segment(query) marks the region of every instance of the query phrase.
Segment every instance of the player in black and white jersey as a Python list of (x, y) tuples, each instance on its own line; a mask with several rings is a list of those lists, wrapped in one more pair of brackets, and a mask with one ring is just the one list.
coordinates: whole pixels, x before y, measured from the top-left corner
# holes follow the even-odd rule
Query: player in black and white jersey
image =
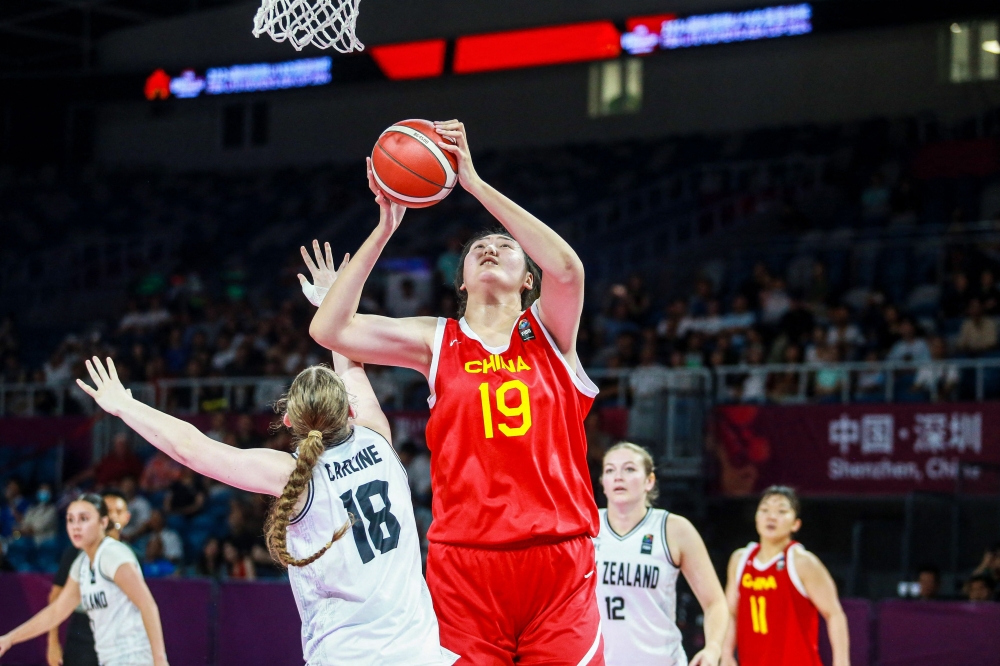
[(22, 642), (47, 632), (67, 619), (78, 605), (82, 605), (90, 621), (97, 657), (101, 666), (168, 666), (158, 608), (144, 580), (136, 556), (130, 548), (107, 535), (108, 509), (104, 499), (99, 495), (85, 494), (69, 505), (66, 518), (67, 530), (73, 545), (82, 549), (70, 568), (68, 580), (56, 599), (32, 618), (9, 633), (0, 637), (0, 656), (14, 644)]
[(602, 614), (606, 665), (611, 666), (686, 666), (688, 661), (682, 646), (682, 635), (676, 624), (676, 581), (682, 572), (704, 610), (706, 646), (691, 659), (690, 666), (718, 666), (729, 619), (729, 613), (724, 592), (700, 535), (687, 519), (663, 510), (652, 508), (657, 492), (653, 460), (646, 450), (632, 443), (620, 443), (610, 448), (604, 457), (601, 481), (609, 508), (600, 510), (600, 534), (595, 540), (597, 563), (597, 601)]
[[(118, 379), (112, 359), (104, 366), (97, 357), (85, 363), (96, 387), (77, 382), (107, 412), (118, 417), (158, 449), (196, 472), (240, 489), (277, 497), (267, 523), (267, 543), (276, 560), (289, 567), (289, 577), (302, 621), (302, 647), (307, 664), (450, 666), (458, 657), (440, 648), (438, 623), (422, 572), (419, 542), (405, 471), (391, 446), (389, 426), (362, 367), (334, 353), (334, 369), (317, 365), (300, 372), (279, 404), (285, 425), (292, 430), (298, 450), (293, 455), (268, 449), (241, 450), (210, 439), (190, 424), (134, 400)], [(325, 262), (319, 277), (331, 283), (336, 277), (331, 261)]]

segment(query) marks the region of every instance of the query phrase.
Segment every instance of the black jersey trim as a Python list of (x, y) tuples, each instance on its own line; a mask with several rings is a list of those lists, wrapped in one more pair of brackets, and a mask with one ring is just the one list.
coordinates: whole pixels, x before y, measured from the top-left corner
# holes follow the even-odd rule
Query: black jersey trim
[(670, 552), (669, 543), (667, 536), (667, 524), (670, 513), (669, 511), (665, 511), (663, 521), (663, 544), (667, 559), (670, 565), (679, 570), (680, 568), (674, 561)]
[(314, 483), (312, 478), (310, 478), (307, 490), (307, 499), (305, 504), (301, 511), (287, 524), (292, 525), (296, 524), (302, 520), (308, 512), (312, 505), (315, 494), (314, 489)]
[(652, 508), (647, 507), (647, 511), (643, 519), (625, 535), (618, 535), (610, 524), (607, 511), (606, 510), (604, 516), (606, 525), (611, 535), (613, 535), (617, 540), (622, 541), (626, 540), (638, 531), (647, 521), (652, 513)]
[(404, 476), (408, 481), (408, 476), (407, 471), (398, 456), (398, 454), (393, 446), (385, 436), (374, 430), (365, 426), (357, 426), (356, 424), (355, 428), (362, 428), (371, 432), (385, 441), (388, 447), (393, 454), (403, 472)]

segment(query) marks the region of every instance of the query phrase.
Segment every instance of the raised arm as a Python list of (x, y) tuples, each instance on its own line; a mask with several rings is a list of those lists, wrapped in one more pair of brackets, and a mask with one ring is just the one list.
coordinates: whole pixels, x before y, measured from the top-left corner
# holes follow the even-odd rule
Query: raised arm
[(55, 600), (30, 619), (5, 635), (0, 636), (0, 656), (6, 653), (13, 645), (27, 641), (41, 635), (58, 626), (67, 619), (80, 602), (80, 594), (79, 585), (74, 579), (69, 579)]
[(818, 557), (802, 548), (795, 548), (790, 555), (795, 558), (795, 565), (803, 585), (809, 598), (826, 621), (832, 652), (832, 666), (850, 666), (849, 630), (846, 616), (839, 600), (836, 585), (828, 571)]
[(703, 541), (696, 529), (687, 519), (670, 513), (667, 520), (667, 539), (671, 552), (676, 554), (677, 564), (702, 607), (704, 614), (705, 647), (690, 661), (690, 666), (718, 666), (722, 654), (724, 642), (729, 623), (729, 610), (726, 597)]
[(579, 257), (569, 244), (547, 225), (481, 179), (473, 166), (464, 124), (456, 120), (435, 123), (439, 135), (451, 141), (439, 141), (439, 146), (457, 157), (459, 181), (466, 190), (480, 201), (542, 269), (544, 277), (542, 282), (538, 308), (542, 323), (552, 335), (562, 353), (572, 365), (576, 362), (575, 348), (584, 299), (584, 267)]
[[(388, 420), (383, 412), (362, 365), (334, 351), (332, 355), (334, 371), (340, 376), (352, 400), (354, 411), (354, 423), (374, 430), (391, 442), (391, 434)], [(320, 307), (329, 291), (351, 262), (350, 254), (345, 254), (339, 270), (334, 267), (331, 247), (329, 243), (325, 243), (325, 255), (321, 252), (319, 242), (314, 240), (313, 246), (315, 262), (305, 247), (299, 248), (312, 278), (312, 283), (302, 274), (298, 275), (305, 296), (315, 307)]]
[[(369, 160), (368, 167), (369, 184), (376, 196), (380, 209), (380, 223), (361, 246), (348, 266), (343, 269), (310, 324), (309, 333), (317, 343), (358, 362), (411, 368), (428, 376), (432, 355), (432, 344), (437, 321), (431, 317), (421, 317), (397, 319), (379, 316), (358, 314), (357, 310), (364, 286), (389, 238), (401, 222), (405, 208), (387, 200), (375, 185)], [(302, 251), (308, 265), (312, 262), (307, 253)], [(327, 244), (328, 260), (332, 261)], [(314, 241), (314, 249), (318, 250), (318, 243)]]
[(739, 589), (737, 579), (739, 562), (745, 549), (737, 549), (731, 556), (727, 568), (727, 582), (725, 590), (727, 604), (730, 617), (727, 629), (723, 643), (722, 666), (735, 666), (737, 662), (735, 658), (737, 617), (739, 598)]
[(114, 582), (140, 611), (143, 622), (151, 647), (155, 666), (168, 666), (162, 627), (160, 616), (156, 602), (136, 566), (132, 564), (124, 564), (119, 566), (114, 576)]
[(295, 465), (294, 459), (286, 453), (268, 449), (255, 449), (241, 450), (208, 438), (193, 425), (159, 411), (134, 399), (119, 381), (113, 361), (109, 357), (106, 367), (96, 357), (85, 362), (95, 388), (77, 378), (77, 384), (107, 412), (120, 418), (148, 442), (181, 464), (201, 474), (242, 490), (276, 496), (280, 496)]

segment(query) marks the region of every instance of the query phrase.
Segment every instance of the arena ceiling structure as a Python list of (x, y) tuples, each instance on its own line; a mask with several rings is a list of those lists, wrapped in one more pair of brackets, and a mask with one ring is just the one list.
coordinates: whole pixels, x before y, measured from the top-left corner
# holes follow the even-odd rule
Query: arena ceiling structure
[(98, 40), (110, 32), (184, 14), (240, 3), (247, 0), (3, 0), (0, 4), (0, 78), (28, 78), (58, 74), (85, 74), (94, 66), (94, 47)]

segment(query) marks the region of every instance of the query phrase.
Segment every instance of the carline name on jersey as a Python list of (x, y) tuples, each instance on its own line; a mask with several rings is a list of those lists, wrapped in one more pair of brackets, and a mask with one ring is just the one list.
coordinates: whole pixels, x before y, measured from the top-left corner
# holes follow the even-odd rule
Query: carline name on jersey
[(625, 563), (610, 561), (604, 561), (602, 583), (606, 585), (638, 587), (655, 589), (658, 585), (660, 572), (659, 567), (654, 565), (646, 565), (636, 564), (633, 569), (632, 563)]
[(90, 611), (104, 609), (108, 608), (108, 603), (104, 590), (86, 595), (81, 600), (82, 606), (86, 611)]
[(530, 371), (532, 368), (525, 363), (520, 355), (515, 360), (511, 359), (505, 360), (499, 355), (491, 355), (480, 361), (475, 360), (466, 362), (464, 366), (466, 372), (473, 374), (506, 371), (514, 373), (522, 371)]
[(749, 573), (744, 573), (741, 582), (743, 588), (752, 589), (756, 591), (771, 590), (777, 589), (777, 583), (774, 576), (760, 577), (755, 577)]
[(369, 467), (383, 462), (378, 453), (374, 444), (363, 449), (354, 456), (340, 462), (326, 463), (324, 465), (331, 481), (345, 477)]

